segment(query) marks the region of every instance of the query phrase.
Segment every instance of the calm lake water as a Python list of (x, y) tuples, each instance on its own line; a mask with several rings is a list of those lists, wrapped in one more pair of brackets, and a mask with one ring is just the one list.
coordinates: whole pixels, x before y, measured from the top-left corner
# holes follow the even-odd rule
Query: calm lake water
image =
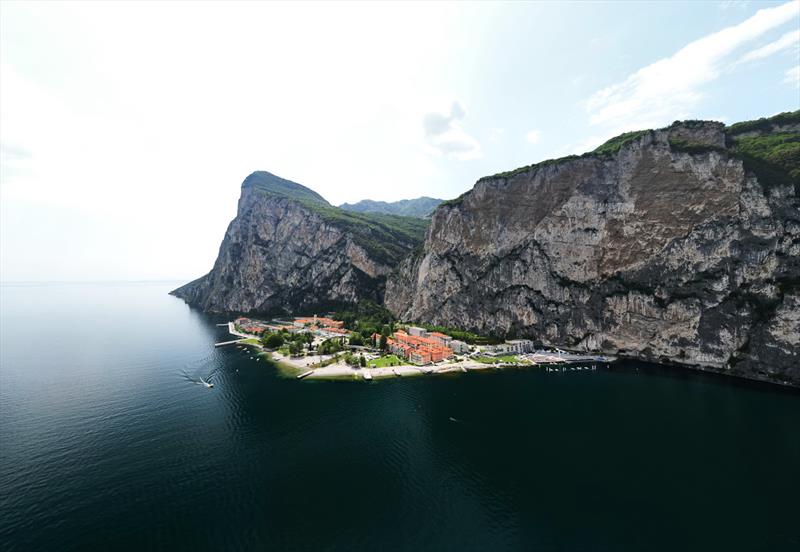
[[(799, 550), (800, 541), (800, 393), (709, 376), (630, 363), (607, 371), (554, 374), (534, 370), (362, 383), (298, 381), (281, 377), (276, 368), (235, 348), (214, 349), (213, 344), (226, 336), (216, 322), (166, 294), (176, 283), (3, 285), (0, 298), (0, 550), (602, 550)], [(217, 385), (209, 390), (192, 382), (204, 375)]]

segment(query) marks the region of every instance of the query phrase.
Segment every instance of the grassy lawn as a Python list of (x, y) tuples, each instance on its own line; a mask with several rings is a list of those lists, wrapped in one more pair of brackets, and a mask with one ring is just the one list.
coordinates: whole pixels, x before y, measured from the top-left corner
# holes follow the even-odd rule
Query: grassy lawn
[(520, 363), (519, 359), (513, 355), (503, 355), (505, 356), (491, 357), (483, 356), (474, 358), (476, 361), (487, 364), (510, 363)]
[(239, 343), (250, 345), (260, 345), (260, 340), (259, 340), (255, 338), (247, 338), (249, 339), (245, 339)]
[(367, 363), (368, 367), (373, 368), (373, 367), (378, 368), (389, 367), (389, 366), (406, 364), (406, 362), (395, 355), (387, 355), (370, 361)]

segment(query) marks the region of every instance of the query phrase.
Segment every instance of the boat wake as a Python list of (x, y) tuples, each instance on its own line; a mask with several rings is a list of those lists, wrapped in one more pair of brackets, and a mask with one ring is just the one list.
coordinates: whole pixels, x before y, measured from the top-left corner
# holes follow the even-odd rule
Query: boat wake
[(209, 389), (214, 387), (213, 379), (217, 372), (216, 366), (209, 370), (209, 366), (211, 363), (209, 357), (193, 363), (195, 366), (194, 370), (190, 371), (189, 366), (182, 371), (183, 378), (194, 384), (201, 385)]

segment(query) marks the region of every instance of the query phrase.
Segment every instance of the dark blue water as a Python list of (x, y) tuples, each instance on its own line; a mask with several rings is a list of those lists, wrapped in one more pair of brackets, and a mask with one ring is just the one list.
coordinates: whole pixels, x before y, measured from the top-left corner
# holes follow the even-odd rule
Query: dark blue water
[[(799, 550), (800, 538), (800, 394), (711, 376), (628, 364), (606, 372), (553, 373), (522, 371), (359, 383), (298, 381), (281, 377), (277, 369), (235, 348), (212, 348), (224, 335), (215, 322), (165, 293), (176, 284), (50, 284), (1, 287), (0, 444), (0, 550), (694, 550)], [(217, 385), (212, 391), (192, 382), (209, 376)]]

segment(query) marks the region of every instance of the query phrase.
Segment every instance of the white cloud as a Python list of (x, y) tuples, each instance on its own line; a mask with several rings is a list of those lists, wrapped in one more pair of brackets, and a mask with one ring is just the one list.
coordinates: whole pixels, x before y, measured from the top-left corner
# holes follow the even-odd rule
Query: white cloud
[(540, 142), (541, 138), (541, 131), (536, 129), (529, 131), (526, 135), (526, 139), (529, 143), (536, 144)]
[(719, 8), (724, 11), (724, 10), (728, 10), (733, 8), (737, 8), (741, 10), (747, 8), (751, 1), (747, 0), (724, 0), (719, 3)]
[(466, 109), (457, 101), (453, 101), (448, 114), (437, 112), (428, 112), (423, 119), (423, 128), (430, 153), (460, 160), (467, 160), (479, 158), (482, 154), (479, 142), (462, 128), (461, 122), (466, 116)]
[(786, 84), (792, 85), (800, 90), (800, 65), (788, 69), (785, 73), (783, 82)]
[(796, 30), (787, 33), (777, 40), (749, 52), (740, 58), (739, 63), (742, 63), (762, 59), (786, 49), (797, 46), (800, 42), (800, 30)]
[(704, 96), (704, 86), (716, 79), (730, 63), (730, 57), (738, 48), (777, 27), (800, 17), (800, 2), (792, 1), (779, 6), (760, 10), (743, 22), (709, 35), (690, 43), (670, 57), (662, 59), (640, 69), (621, 82), (607, 87), (595, 93), (585, 103), (592, 124), (612, 126), (615, 132), (663, 125), (673, 120), (687, 117)]

